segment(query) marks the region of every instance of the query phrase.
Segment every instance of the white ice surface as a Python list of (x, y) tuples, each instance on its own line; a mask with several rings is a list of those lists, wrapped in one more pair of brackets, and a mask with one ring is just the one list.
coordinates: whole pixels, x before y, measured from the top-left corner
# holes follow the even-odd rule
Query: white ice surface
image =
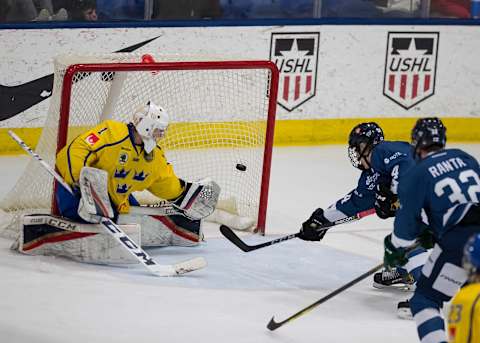
[[(205, 269), (179, 278), (159, 278), (148, 275), (140, 268), (119, 268), (82, 264), (60, 258), (24, 256), (9, 250), (10, 241), (0, 238), (0, 343), (36, 342), (40, 343), (71, 342), (179, 342), (183, 343), (298, 342), (339, 342), (400, 343), (417, 341), (414, 322), (397, 319), (395, 311), (397, 301), (406, 299), (411, 293), (375, 290), (371, 286), (371, 277), (273, 332), (267, 330), (266, 325), (273, 315), (279, 322), (380, 263), (382, 255), (382, 239), (391, 229), (391, 221), (381, 221), (372, 216), (355, 223), (332, 229), (321, 243), (301, 241), (297, 239), (245, 254), (223, 239), (217, 229), (211, 228), (206, 232), (207, 242), (198, 248), (169, 248), (148, 250), (159, 263), (170, 263), (196, 256), (204, 256), (210, 265)], [(278, 148), (274, 150), (267, 222), (267, 237), (242, 236), (250, 242), (258, 242), (298, 231), (300, 225), (316, 207), (325, 207), (354, 187), (359, 173), (349, 165), (344, 147)], [(10, 188), (25, 164), (26, 157), (0, 157), (0, 171), (3, 181), (0, 187), (0, 195)], [(461, 145), (466, 150), (480, 159), (480, 145)]]

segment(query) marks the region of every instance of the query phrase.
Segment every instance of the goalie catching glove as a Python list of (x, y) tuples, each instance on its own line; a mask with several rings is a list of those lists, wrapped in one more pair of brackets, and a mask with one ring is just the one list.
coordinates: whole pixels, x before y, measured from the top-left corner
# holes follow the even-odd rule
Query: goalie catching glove
[(321, 228), (322, 226), (330, 223), (330, 221), (324, 217), (324, 210), (321, 208), (317, 208), (312, 214), (308, 220), (303, 223), (298, 238), (308, 241), (321, 241), (326, 234), (327, 228)]
[(217, 204), (220, 192), (220, 186), (209, 178), (205, 178), (195, 182), (186, 182), (182, 181), (184, 184), (184, 190), (181, 196), (173, 201), (173, 206), (187, 217), (193, 220), (203, 219), (213, 213)]

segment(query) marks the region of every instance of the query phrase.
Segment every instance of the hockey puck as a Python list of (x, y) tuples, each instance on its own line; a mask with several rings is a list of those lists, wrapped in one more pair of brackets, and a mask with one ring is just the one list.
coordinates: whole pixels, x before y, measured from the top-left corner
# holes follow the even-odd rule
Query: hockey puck
[(247, 167), (243, 164), (239, 163), (236, 164), (236, 169), (242, 171), (246, 171)]

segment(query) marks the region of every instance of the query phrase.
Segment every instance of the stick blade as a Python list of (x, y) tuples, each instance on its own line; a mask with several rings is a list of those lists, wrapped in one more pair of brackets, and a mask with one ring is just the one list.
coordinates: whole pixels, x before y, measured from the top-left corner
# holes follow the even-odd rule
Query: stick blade
[(172, 265), (156, 265), (149, 268), (152, 273), (157, 276), (165, 277), (176, 276), (184, 274), (201, 269), (207, 266), (206, 260), (202, 257), (198, 257), (188, 260)]
[(274, 317), (273, 315), (272, 317), (267, 325), (267, 327), (270, 331), (274, 331), (275, 330), (281, 326), (281, 323), (279, 323), (275, 322)]
[(228, 226), (222, 225), (220, 227), (220, 231), (226, 238), (240, 249), (245, 252), (248, 252), (252, 250), (252, 248), (243, 242)]
[(205, 268), (207, 264), (206, 260), (202, 257), (197, 257), (192, 259), (175, 264), (175, 271), (177, 275), (180, 275), (194, 271)]

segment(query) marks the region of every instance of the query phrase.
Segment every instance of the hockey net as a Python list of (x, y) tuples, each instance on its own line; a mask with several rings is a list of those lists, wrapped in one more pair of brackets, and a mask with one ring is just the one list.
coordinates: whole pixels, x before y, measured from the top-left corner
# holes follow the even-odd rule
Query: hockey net
[[(169, 114), (171, 123), (164, 138), (160, 144), (178, 176), (185, 180), (193, 181), (205, 177), (215, 180), (221, 187), (220, 205), (236, 215), (254, 218), (257, 231), (264, 232), (265, 227), (278, 79), (278, 71), (270, 61), (224, 61), (198, 58), (125, 54), (116, 54), (93, 56), (61, 56), (55, 59), (54, 87), (47, 118), (40, 138), (35, 150), (49, 165), (55, 165), (55, 154), (80, 133), (104, 120), (111, 119), (128, 123), (135, 109), (149, 100), (164, 107)], [(20, 215), (24, 213), (48, 213), (53, 211), (53, 179), (36, 161), (31, 161), (13, 188), (0, 203), (3, 214), (0, 218), (0, 236), (15, 237), (18, 231)], [(134, 194), (143, 202), (151, 203), (158, 200), (150, 194)]]

